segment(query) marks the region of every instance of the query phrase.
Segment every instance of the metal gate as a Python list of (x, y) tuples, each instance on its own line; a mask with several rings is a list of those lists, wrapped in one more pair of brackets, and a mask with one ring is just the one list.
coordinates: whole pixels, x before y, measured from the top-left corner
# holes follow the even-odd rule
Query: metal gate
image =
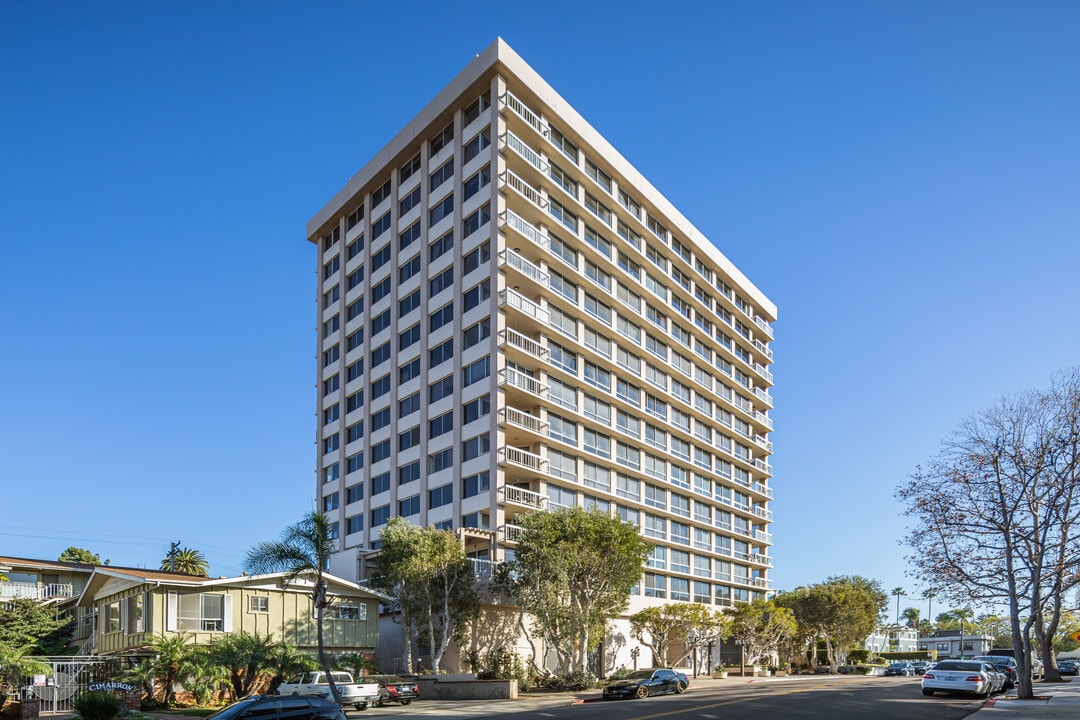
[(87, 656), (78, 656), (65, 658), (44, 658), (43, 662), (51, 667), (51, 672), (45, 676), (38, 675), (25, 677), (20, 685), (22, 698), (26, 699), (37, 698), (41, 701), (40, 713), (45, 714), (73, 714), (73, 698), (80, 692), (86, 691), (89, 683), (118, 680), (123, 671), (121, 663), (116, 659)]

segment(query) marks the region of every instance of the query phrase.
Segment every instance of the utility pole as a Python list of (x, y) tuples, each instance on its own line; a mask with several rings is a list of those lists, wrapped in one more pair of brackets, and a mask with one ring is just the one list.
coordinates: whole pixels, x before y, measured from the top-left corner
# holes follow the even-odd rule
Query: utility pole
[(175, 560), (181, 541), (177, 541), (171, 544), (170, 549), (167, 555), (169, 559), (169, 571), (172, 572), (174, 571)]

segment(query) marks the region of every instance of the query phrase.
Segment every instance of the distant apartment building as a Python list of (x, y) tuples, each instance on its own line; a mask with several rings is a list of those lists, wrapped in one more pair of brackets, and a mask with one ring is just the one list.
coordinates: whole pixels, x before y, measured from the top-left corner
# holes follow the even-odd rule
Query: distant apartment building
[(766, 595), (770, 591), (771, 443), (773, 303), (501, 39), (477, 57), (329, 201), (306, 227), (318, 257), (317, 499), (337, 530), (339, 547), (329, 570), (342, 577), (364, 579), (382, 528), (391, 516), (457, 531), (478, 568), (513, 557), (523, 515), (565, 506), (597, 507), (637, 525), (653, 547), (630, 612), (649, 604), (691, 600), (720, 608)]

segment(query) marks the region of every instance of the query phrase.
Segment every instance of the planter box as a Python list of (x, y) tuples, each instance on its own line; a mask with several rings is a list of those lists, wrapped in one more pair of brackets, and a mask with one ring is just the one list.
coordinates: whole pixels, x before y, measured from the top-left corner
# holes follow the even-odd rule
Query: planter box
[(728, 677), (729, 673), (725, 670), (726, 671), (713, 671), (710, 676), (715, 679), (723, 679)]

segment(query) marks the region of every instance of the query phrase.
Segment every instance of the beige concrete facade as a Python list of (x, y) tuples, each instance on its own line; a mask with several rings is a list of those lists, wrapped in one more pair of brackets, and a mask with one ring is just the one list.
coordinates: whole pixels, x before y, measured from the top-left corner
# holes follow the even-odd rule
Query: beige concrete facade
[[(777, 308), (732, 263), (501, 39), (474, 60), (307, 224), (308, 240), (318, 247), (318, 450), (316, 491), (320, 507), (338, 526), (340, 546), (330, 570), (343, 578), (365, 578), (364, 554), (376, 549), (381, 526), (391, 516), (461, 531), (479, 571), (512, 555), (521, 515), (563, 505), (597, 506), (636, 523), (656, 547), (630, 609), (677, 600), (705, 602), (719, 609), (766, 594), (770, 587), (772, 322)], [(633, 641), (621, 625), (613, 638), (613, 665), (629, 664)]]

